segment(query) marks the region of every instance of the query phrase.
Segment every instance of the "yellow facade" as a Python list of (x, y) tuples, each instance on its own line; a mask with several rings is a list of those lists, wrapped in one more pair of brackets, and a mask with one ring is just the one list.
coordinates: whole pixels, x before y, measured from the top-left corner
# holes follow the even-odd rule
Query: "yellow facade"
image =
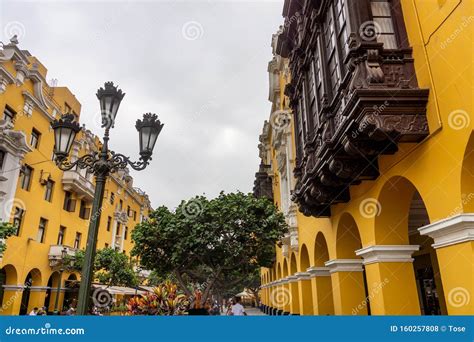
[[(94, 176), (82, 170), (61, 171), (52, 160), (54, 144), (54, 138), (50, 123), (62, 113), (74, 113), (79, 121), (81, 109), (81, 104), (67, 88), (50, 86), (46, 83), (47, 70), (38, 60), (12, 42), (5, 46), (0, 57), (0, 73), (5, 87), (0, 97), (0, 109), (3, 114), (0, 118), (4, 120), (6, 111), (15, 112), (12, 126), (5, 126), (5, 121), (0, 121), (4, 128), (0, 135), (9, 134), (25, 145), (27, 152), (22, 155), (16, 166), (0, 169), (7, 182), (17, 179), (11, 198), (4, 198), (1, 203), (5, 221), (19, 224), (18, 234), (7, 239), (7, 249), (0, 261), (0, 270), (3, 280), (1, 314), (27, 313), (34, 307), (48, 306), (49, 311), (53, 312), (58, 278), (58, 267), (54, 266), (54, 258), (60, 258), (61, 250), (66, 247), (69, 254), (73, 254), (75, 249), (85, 249), (94, 191)], [(101, 216), (97, 248), (112, 247), (129, 254), (132, 247), (131, 231), (148, 213), (151, 208), (147, 195), (133, 186), (133, 180), (126, 170), (114, 174), (108, 179)], [(101, 144), (99, 138), (84, 128), (74, 142), (71, 158), (75, 158), (98, 149)], [(81, 275), (64, 272), (61, 280), (60, 309), (65, 295), (70, 297), (66, 305), (70, 305), (74, 296), (72, 287)], [(27, 296), (25, 288), (29, 288)]]
[[(331, 216), (327, 218), (307, 217), (298, 212), (298, 246), (285, 257), (281, 248), (277, 248), (276, 262), (273, 269), (262, 269), (262, 300), (267, 313), (359, 315), (402, 315), (437, 314), (460, 315), (474, 314), (474, 243), (473, 239), (474, 215), (474, 174), (473, 57), (472, 40), (474, 28), (473, 3), (469, 1), (431, 1), (401, 0), (403, 15), (410, 45), (413, 49), (415, 69), (419, 87), (430, 89), (427, 114), (430, 134), (420, 144), (400, 143), (398, 153), (379, 157), (380, 176), (376, 180), (350, 186), (350, 202), (331, 205)], [(274, 200), (280, 207), (282, 202), (272, 139), (271, 133), (267, 141), (272, 168)], [(297, 272), (298, 291), (286, 291), (284, 287), (294, 285), (290, 276)], [(292, 303), (297, 301), (299, 305), (282, 308), (281, 298)], [(294, 259), (297, 264), (296, 269), (285, 272)], [(280, 104), (285, 102), (281, 93)], [(288, 82), (282, 75), (281, 82)]]

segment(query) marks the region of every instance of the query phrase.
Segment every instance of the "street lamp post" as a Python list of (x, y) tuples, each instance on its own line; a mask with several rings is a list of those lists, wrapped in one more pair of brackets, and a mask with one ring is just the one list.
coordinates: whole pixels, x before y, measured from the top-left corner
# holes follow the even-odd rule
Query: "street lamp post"
[(91, 284), (93, 279), (93, 267), (96, 250), (97, 238), (101, 214), (105, 184), (109, 174), (129, 166), (136, 170), (144, 170), (149, 163), (156, 141), (163, 125), (158, 119), (156, 114), (145, 113), (142, 120), (137, 120), (135, 127), (139, 133), (140, 156), (139, 161), (133, 162), (127, 157), (109, 150), (108, 145), (110, 128), (113, 128), (120, 103), (125, 94), (110, 81), (97, 91), (97, 97), (100, 103), (102, 120), (102, 128), (105, 128), (102, 147), (100, 151), (87, 154), (72, 162), (67, 160), (69, 154), (76, 135), (81, 129), (73, 114), (65, 114), (58, 120), (53, 121), (51, 125), (54, 131), (55, 139), (55, 161), (59, 168), (64, 171), (77, 167), (87, 170), (95, 175), (95, 191), (89, 228), (79, 293), (77, 315), (87, 315), (89, 306)]
[(59, 269), (59, 276), (55, 300), (54, 311), (54, 315), (59, 315), (59, 307), (58, 309), (59, 303), (59, 299), (61, 287), (62, 279), (62, 275), (64, 271), (64, 261), (66, 257), (67, 253), (67, 249), (64, 247), (61, 252), (61, 257), (62, 255), (61, 261), (61, 265)]

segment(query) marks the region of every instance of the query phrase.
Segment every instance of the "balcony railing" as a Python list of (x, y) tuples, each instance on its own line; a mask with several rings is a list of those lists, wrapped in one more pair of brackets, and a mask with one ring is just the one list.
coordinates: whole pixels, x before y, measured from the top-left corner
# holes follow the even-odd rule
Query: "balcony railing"
[(65, 171), (63, 175), (62, 182), (64, 190), (73, 192), (77, 194), (80, 198), (84, 198), (85, 200), (92, 201), (94, 197), (95, 188), (94, 184), (83, 176), (77, 171), (73, 170), (69, 171)]
[(74, 256), (77, 250), (77, 249), (64, 245), (51, 245), (50, 248), (48, 255), (49, 263), (50, 267), (54, 267), (57, 266), (62, 263), (63, 257), (63, 249), (66, 249), (66, 254), (69, 256)]

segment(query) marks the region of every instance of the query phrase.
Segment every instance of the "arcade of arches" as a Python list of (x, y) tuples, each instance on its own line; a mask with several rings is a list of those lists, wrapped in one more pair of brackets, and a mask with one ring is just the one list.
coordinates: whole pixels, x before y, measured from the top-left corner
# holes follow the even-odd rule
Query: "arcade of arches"
[[(0, 315), (26, 315), (32, 311), (35, 307), (40, 308), (45, 306), (48, 313), (53, 313), (56, 309), (62, 311), (72, 306), (74, 307), (77, 300), (78, 290), (78, 276), (74, 273), (64, 272), (60, 278), (60, 273), (56, 271), (51, 273), (48, 277), (44, 276), (38, 268), (34, 268), (27, 272), (25, 276), (20, 275), (14, 266), (9, 264), (0, 269)], [(58, 302), (58, 307), (55, 309), (58, 284), (59, 279), (61, 279)]]
[[(282, 256), (281, 251), (277, 252), (277, 259), (272, 269), (262, 269), (262, 300), (264, 311), (272, 315), (407, 315), (474, 314), (471, 298), (473, 284), (472, 273), (474, 244), (472, 237), (474, 222), (474, 213), (456, 213), (445, 219), (434, 221), (429, 219), (436, 216), (436, 209), (430, 206), (430, 201), (436, 201), (437, 196), (424, 195), (411, 181), (401, 176), (396, 176), (387, 180), (371, 203), (365, 202), (366, 208), (359, 204), (355, 212), (345, 211), (332, 218), (313, 218), (299, 217), (300, 225), (307, 226), (307, 222), (313, 222), (315, 228), (313, 232), (299, 231), (301, 243), (298, 252), (293, 252), (287, 257)], [(473, 183), (468, 174), (474, 175), (473, 153), (467, 156), (462, 172), (462, 187), (472, 187)], [(460, 211), (473, 204), (463, 196)], [(473, 194), (474, 190), (463, 188), (462, 193)], [(469, 144), (474, 144), (471, 137)]]
[[(254, 189), (271, 184), (272, 200), (283, 212), (291, 229), (291, 239), (285, 236), (277, 248), (273, 267), (261, 269), (261, 295), (264, 311), (268, 314), (325, 315), (473, 315), (474, 310), (474, 125), (471, 72), (459, 74), (458, 66), (473, 58), (464, 48), (469, 42), (467, 34), (439, 50), (439, 42), (446, 41), (472, 9), (471, 2), (438, 2), (438, 6), (421, 1), (377, 1), (399, 7), (396, 13), (388, 11), (405, 37), (401, 41), (412, 54), (399, 68), (390, 63), (376, 67), (381, 79), (375, 82), (351, 64), (350, 55), (338, 60), (346, 66), (341, 83), (331, 78), (338, 73), (327, 69), (327, 54), (323, 52), (326, 36), (317, 32), (332, 32), (321, 13), (331, 13), (331, 3), (337, 7), (340, 2), (304, 2), (285, 0), (283, 15), (286, 23), (272, 36), (273, 60), (269, 63), (271, 114), (260, 135), (260, 158), (268, 177), (258, 176)], [(397, 85), (391, 83), (384, 89), (384, 82), (392, 82), (394, 73), (417, 82), (410, 91), (430, 92), (423, 100), (415, 100), (416, 105), (425, 106), (418, 116), (426, 118), (426, 122), (417, 131), (414, 118), (406, 127), (401, 122), (417, 111), (405, 108), (405, 99), (395, 100), (387, 95), (387, 107), (371, 106), (381, 88), (390, 93)], [(345, 1), (350, 46), (341, 46), (340, 51), (355, 53), (359, 48), (358, 22), (370, 6), (349, 6), (357, 2)], [(282, 110), (286, 111), (286, 121), (292, 138), (285, 141), (273, 118)], [(351, 96), (359, 90), (370, 93), (367, 107)], [(293, 178), (283, 174), (282, 164), (293, 171)], [(286, 207), (295, 208), (296, 220), (284, 211)], [(412, 76), (401, 70), (413, 61)], [(372, 118), (363, 122), (356, 121), (369, 112)], [(383, 140), (389, 141), (381, 153), (377, 154)], [(321, 6), (317, 16), (309, 4)], [(365, 71), (372, 68), (366, 57)], [(321, 18), (317, 30), (311, 25)], [(295, 13), (304, 19), (293, 21)], [(369, 125), (371, 132), (360, 134)], [(379, 54), (373, 61), (385, 60)]]

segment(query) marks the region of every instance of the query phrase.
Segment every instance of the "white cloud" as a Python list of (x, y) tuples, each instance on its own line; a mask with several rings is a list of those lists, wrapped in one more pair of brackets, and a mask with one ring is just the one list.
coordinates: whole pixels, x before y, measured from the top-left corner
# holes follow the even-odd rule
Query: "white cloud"
[[(145, 112), (156, 112), (165, 125), (157, 144), (153, 161), (147, 170), (133, 173), (135, 185), (144, 189), (150, 196), (155, 207), (162, 204), (174, 207), (182, 199), (203, 193), (213, 197), (220, 191), (252, 191), (253, 177), (258, 167), (258, 137), (264, 120), (269, 116), (267, 63), (271, 58), (271, 36), (282, 22), (281, 14), (282, 2), (266, 1), (225, 2), (219, 1), (145, 1), (134, 2), (118, 1), (44, 1), (32, 2), (2, 1), (0, 5), (0, 27), (13, 20), (23, 23), (27, 32), (20, 42), (20, 47), (28, 50), (39, 59), (49, 70), (48, 78), (57, 78), (60, 85), (68, 86), (82, 104), (81, 121), (99, 134), (100, 130), (93, 120), (98, 108), (95, 91), (105, 81), (114, 80), (126, 93), (111, 140), (111, 148), (127, 155), (138, 157), (138, 145), (134, 122)], [(203, 26), (198, 39), (190, 40), (183, 37), (183, 25), (192, 20)]]

